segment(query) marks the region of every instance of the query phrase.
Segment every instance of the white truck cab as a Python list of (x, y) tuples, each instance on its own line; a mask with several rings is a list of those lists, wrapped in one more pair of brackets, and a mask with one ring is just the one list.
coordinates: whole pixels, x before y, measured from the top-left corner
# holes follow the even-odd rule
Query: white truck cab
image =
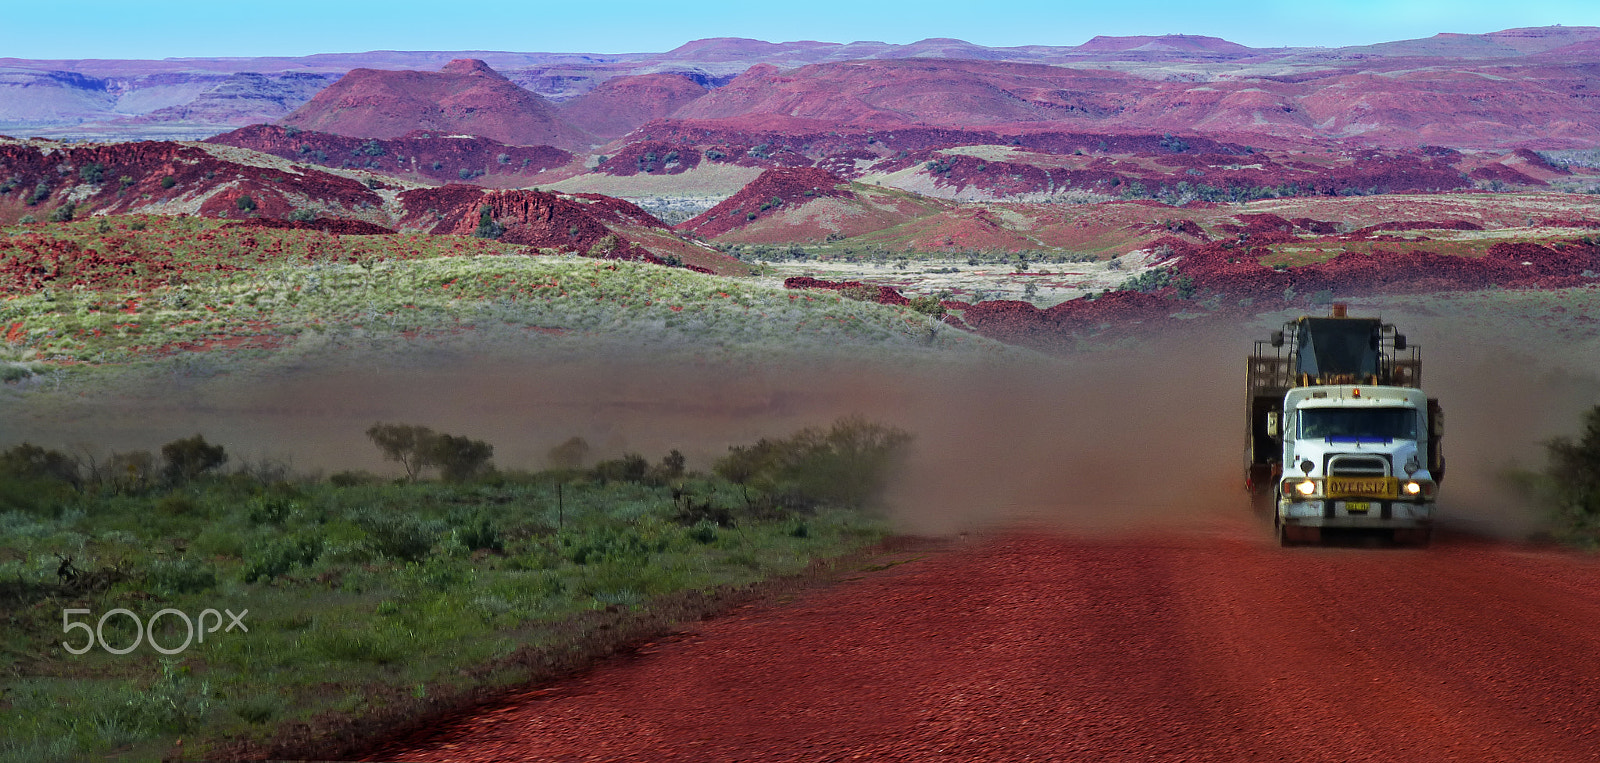
[[(1269, 343), (1259, 343), (1248, 370), (1248, 443), (1246, 452), (1247, 487), (1273, 495), (1274, 524), (1284, 545), (1320, 542), (1325, 528), (1386, 531), (1396, 542), (1426, 544), (1432, 533), (1439, 484), (1445, 465), (1440, 451), (1443, 415), (1437, 403), (1420, 390), (1421, 355), (1404, 337), (1377, 319), (1348, 318), (1337, 304), (1333, 318), (1302, 318), (1287, 324)], [(1262, 345), (1269, 344), (1277, 352), (1267, 353)]]

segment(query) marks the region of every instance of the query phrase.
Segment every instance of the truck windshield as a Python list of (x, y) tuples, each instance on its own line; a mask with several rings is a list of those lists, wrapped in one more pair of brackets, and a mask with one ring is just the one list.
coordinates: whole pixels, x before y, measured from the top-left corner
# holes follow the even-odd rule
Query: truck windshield
[(1396, 439), (1415, 440), (1417, 427), (1417, 412), (1412, 408), (1387, 407), (1383, 408), (1317, 408), (1301, 410), (1301, 438), (1360, 439)]

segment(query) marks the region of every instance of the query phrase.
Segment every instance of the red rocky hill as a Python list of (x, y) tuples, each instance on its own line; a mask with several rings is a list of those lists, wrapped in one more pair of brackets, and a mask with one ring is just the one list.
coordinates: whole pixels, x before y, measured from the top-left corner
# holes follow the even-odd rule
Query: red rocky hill
[(510, 145), (549, 145), (568, 149), (592, 144), (590, 136), (566, 123), (545, 99), (516, 85), (477, 59), (457, 59), (436, 72), (355, 69), (279, 122), (283, 125), (359, 138), (396, 138), (418, 130), (482, 136)]
[(46, 142), (0, 141), (0, 220), (10, 222), (28, 215), (40, 221), (52, 216), (84, 217), (92, 213), (116, 213), (199, 214), (212, 217), (285, 217), (298, 208), (313, 207), (323, 216), (359, 218), (374, 222), (383, 221), (382, 198), (366, 185), (351, 178), (307, 168), (284, 169), (225, 159), (201, 147), (168, 142), (146, 142), (99, 145), (65, 145)]
[(619, 77), (608, 80), (589, 92), (563, 104), (560, 110), (562, 117), (575, 126), (603, 140), (618, 138), (647, 122), (668, 117), (684, 106), (709, 92), (707, 88), (682, 75), (668, 74), (649, 74)]
[(491, 179), (501, 176), (522, 180), (570, 163), (574, 157), (569, 152), (549, 146), (509, 146), (484, 137), (446, 137), (441, 134), (417, 131), (395, 139), (364, 139), (276, 125), (254, 125), (210, 138), (206, 142), (246, 148), (304, 163), (330, 167), (368, 169), (375, 172), (450, 182), (487, 176)]
[(777, 118), (884, 128), (915, 125), (962, 127), (990, 125), (1035, 125), (1086, 131), (1181, 131), (1259, 143), (1253, 136), (1306, 141), (1353, 139), (1371, 145), (1406, 147), (1428, 144), (1478, 148), (1582, 148), (1600, 143), (1600, 104), (1586, 97), (1596, 56), (1531, 57), (1513, 62), (1441, 64), (1400, 59), (1367, 60), (1279, 76), (1241, 74), (1196, 80), (1163, 78), (1111, 70), (975, 60), (913, 59), (823, 63), (788, 69), (762, 64), (676, 112), (678, 118), (723, 121), (746, 128)]
[(844, 181), (822, 169), (810, 167), (768, 169), (737, 193), (698, 216), (675, 226), (678, 231), (691, 233), (703, 237), (713, 237), (758, 219), (821, 197), (854, 197), (850, 190), (837, 188)]

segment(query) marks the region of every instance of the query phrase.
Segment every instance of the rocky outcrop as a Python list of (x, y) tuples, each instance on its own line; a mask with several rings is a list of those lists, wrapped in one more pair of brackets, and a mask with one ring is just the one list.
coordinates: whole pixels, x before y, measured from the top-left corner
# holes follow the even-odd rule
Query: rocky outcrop
[(568, 149), (589, 145), (594, 139), (561, 119), (554, 107), (540, 97), (514, 84), (477, 59), (458, 59), (436, 72), (355, 69), (315, 96), (310, 101), (280, 121), (281, 125), (360, 138), (394, 139), (418, 130), (486, 137), (506, 144), (525, 146), (547, 145)]

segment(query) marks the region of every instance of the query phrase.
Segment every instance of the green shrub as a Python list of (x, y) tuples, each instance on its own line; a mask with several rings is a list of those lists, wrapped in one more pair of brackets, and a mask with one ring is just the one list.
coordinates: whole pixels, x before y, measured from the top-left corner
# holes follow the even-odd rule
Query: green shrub
[(47, 449), (25, 442), (0, 453), (0, 474), (13, 477), (56, 480), (78, 486), (82, 484), (76, 460), (58, 451)]
[(385, 513), (367, 509), (349, 518), (355, 525), (367, 533), (374, 550), (383, 555), (398, 560), (415, 562), (426, 558), (444, 530), (442, 523), (431, 520), (423, 520), (413, 515)]
[(198, 516), (203, 512), (200, 504), (194, 497), (182, 492), (172, 492), (159, 499), (155, 506), (155, 511), (161, 515), (174, 517), (183, 516)]
[(497, 552), (504, 552), (504, 538), (487, 517), (481, 517), (457, 528), (456, 533), (457, 540), (466, 548), (471, 551), (487, 550)]
[(270, 580), (285, 574), (298, 566), (309, 566), (320, 556), (322, 549), (322, 539), (314, 537), (286, 537), (263, 543), (247, 554), (242, 578), (245, 583), (253, 583), (259, 580)]
[(383, 479), (364, 471), (347, 471), (335, 472), (329, 476), (329, 483), (337, 487), (351, 487), (361, 485), (368, 485), (380, 483)]
[(194, 683), (189, 668), (170, 660), (161, 660), (162, 672), (149, 688), (136, 694), (128, 703), (129, 719), (147, 730), (181, 733), (205, 727), (205, 721), (210, 711), (210, 688), (207, 682)]
[(714, 471), (743, 488), (746, 502), (751, 503), (748, 489), (754, 486), (766, 494), (769, 504), (794, 508), (805, 508), (824, 503), (860, 508), (877, 498), (893, 468), (910, 442), (910, 435), (901, 430), (872, 423), (857, 417), (848, 417), (835, 422), (829, 430), (806, 429), (785, 440), (760, 440), (754, 446), (736, 446), (714, 465)]
[(671, 541), (665, 534), (653, 533), (648, 537), (635, 526), (622, 527), (600, 527), (587, 532), (567, 534), (560, 538), (560, 543), (568, 559), (576, 564), (584, 565), (608, 561), (637, 564), (651, 554), (666, 550)]
[(294, 210), (288, 215), (288, 219), (292, 221), (309, 222), (316, 220), (317, 214), (315, 210), (308, 208), (300, 208)]
[(257, 203), (251, 196), (247, 195), (240, 195), (236, 200), (236, 208), (242, 211), (249, 212), (254, 212), (257, 208)]
[(170, 561), (160, 560), (153, 563), (145, 574), (145, 585), (150, 592), (169, 597), (177, 594), (198, 593), (215, 587), (217, 583), (215, 571), (203, 563), (193, 559), (185, 558)]
[(591, 471), (595, 479), (603, 483), (608, 482), (642, 482), (650, 468), (648, 461), (638, 454), (629, 453), (619, 458), (598, 463)]
[(253, 524), (282, 524), (299, 505), (286, 496), (263, 496), (252, 501), (247, 513), (248, 520)]
[(242, 558), (245, 546), (239, 533), (229, 528), (217, 525), (211, 525), (202, 530), (192, 542), (191, 547), (196, 553), (211, 557)]
[(381, 665), (393, 664), (415, 654), (416, 648), (414, 642), (395, 630), (387, 627), (363, 629), (326, 627), (319, 624), (318, 628), (308, 635), (307, 640), (312, 648), (331, 659), (353, 662), (366, 662)]
[(49, 197), (50, 193), (50, 187), (46, 182), (40, 181), (25, 199), (25, 203), (29, 206), (34, 206)]
[(479, 220), (478, 225), (474, 232), (474, 236), (487, 239), (498, 239), (504, 232), (504, 227), (493, 218), (491, 208), (487, 206), (481, 206), (479, 212)]
[(688, 538), (702, 544), (710, 544), (716, 541), (719, 536), (719, 529), (717, 524), (709, 520), (701, 520), (686, 532)]
[(171, 176), (163, 176), (159, 182), (160, 186), (164, 189), (172, 189), (176, 184), (175, 179)]
[(104, 164), (96, 162), (80, 168), (79, 173), (80, 178), (85, 182), (91, 184), (99, 184), (104, 180), (106, 168)]
[(1600, 405), (1585, 413), (1582, 432), (1576, 440), (1569, 438), (1556, 438), (1545, 444), (1550, 462), (1547, 473), (1555, 501), (1556, 516), (1559, 529), (1567, 535), (1593, 543), (1600, 540)]
[(170, 483), (180, 483), (190, 481), (207, 472), (215, 470), (225, 464), (229, 459), (222, 445), (209, 445), (201, 434), (197, 434), (192, 437), (173, 441), (163, 445), (164, 476)]
[(242, 720), (248, 723), (257, 725), (269, 723), (277, 717), (282, 708), (281, 702), (275, 697), (268, 695), (253, 695), (233, 701), (228, 708)]
[(76, 205), (71, 201), (58, 207), (50, 213), (49, 219), (53, 222), (70, 222), (74, 217)]

